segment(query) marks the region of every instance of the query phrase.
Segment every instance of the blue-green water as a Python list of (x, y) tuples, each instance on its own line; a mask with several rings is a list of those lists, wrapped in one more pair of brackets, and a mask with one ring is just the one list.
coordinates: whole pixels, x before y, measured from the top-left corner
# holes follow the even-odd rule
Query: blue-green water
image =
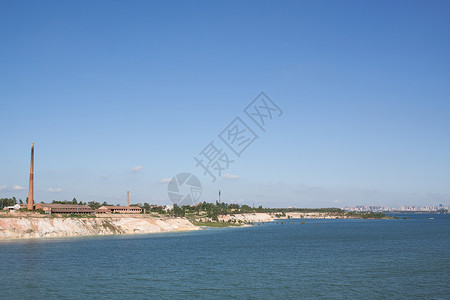
[(1, 260), (0, 265), (0, 299), (83, 299), (88, 298), (111, 299), (139, 298), (152, 299), (208, 298), (219, 299), (229, 298), (244, 299), (297, 299), (320, 298), (371, 299), (389, 298), (400, 299), (418, 298), (425, 299), (450, 299), (450, 215), (408, 215), (406, 220), (306, 220), (291, 220), (287, 223), (268, 223), (246, 228), (213, 229), (197, 232), (125, 236), (40, 240), (0, 241)]

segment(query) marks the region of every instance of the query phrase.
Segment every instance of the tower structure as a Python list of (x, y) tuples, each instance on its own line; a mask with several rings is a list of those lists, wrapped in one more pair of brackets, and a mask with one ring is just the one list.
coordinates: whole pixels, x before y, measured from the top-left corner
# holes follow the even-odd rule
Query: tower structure
[(34, 184), (34, 142), (32, 143), (31, 152), (31, 157), (30, 170), (29, 189), (28, 200), (27, 205), (27, 209), (29, 210), (33, 210)]
[(127, 209), (129, 209), (129, 191), (127, 191)]

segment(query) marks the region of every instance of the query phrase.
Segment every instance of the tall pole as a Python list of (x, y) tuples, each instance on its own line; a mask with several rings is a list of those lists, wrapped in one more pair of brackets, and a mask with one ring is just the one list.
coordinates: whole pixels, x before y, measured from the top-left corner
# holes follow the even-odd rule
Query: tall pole
[(129, 209), (129, 191), (127, 191), (127, 209)]
[(33, 206), (34, 186), (34, 142), (32, 143), (31, 154), (30, 172), (29, 187), (29, 191), (27, 207), (28, 210), (33, 210)]

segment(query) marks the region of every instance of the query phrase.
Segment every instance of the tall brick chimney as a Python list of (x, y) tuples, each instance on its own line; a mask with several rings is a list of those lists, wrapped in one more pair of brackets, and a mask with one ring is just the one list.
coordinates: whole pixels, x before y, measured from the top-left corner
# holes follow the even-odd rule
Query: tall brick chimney
[(27, 205), (27, 209), (29, 210), (33, 210), (33, 206), (34, 186), (34, 162), (34, 142), (32, 143), (31, 154), (30, 172), (29, 187), (29, 192)]
[(127, 207), (129, 210), (129, 191), (127, 191)]

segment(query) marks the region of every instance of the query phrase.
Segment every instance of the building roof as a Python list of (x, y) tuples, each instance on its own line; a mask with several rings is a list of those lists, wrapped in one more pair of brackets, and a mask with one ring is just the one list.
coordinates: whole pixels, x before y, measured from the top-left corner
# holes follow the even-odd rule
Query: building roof
[(112, 211), (110, 209), (103, 207), (101, 207), (95, 210), (97, 212)]
[(90, 207), (86, 205), (82, 205), (66, 204), (57, 204), (51, 203), (53, 204), (41, 203), (36, 203), (36, 205), (39, 205), (43, 207), (56, 208), (78, 208), (91, 209)]
[(37, 203), (34, 205), (39, 206), (43, 208), (49, 208), (52, 212), (57, 213), (61, 213), (80, 212), (93, 212), (94, 210), (90, 207), (86, 205), (63, 204), (55, 204)]
[(123, 209), (141, 209), (140, 207), (136, 206), (128, 206), (130, 207), (124, 206), (102, 206), (98, 208), (101, 209), (108, 209), (112, 210)]

